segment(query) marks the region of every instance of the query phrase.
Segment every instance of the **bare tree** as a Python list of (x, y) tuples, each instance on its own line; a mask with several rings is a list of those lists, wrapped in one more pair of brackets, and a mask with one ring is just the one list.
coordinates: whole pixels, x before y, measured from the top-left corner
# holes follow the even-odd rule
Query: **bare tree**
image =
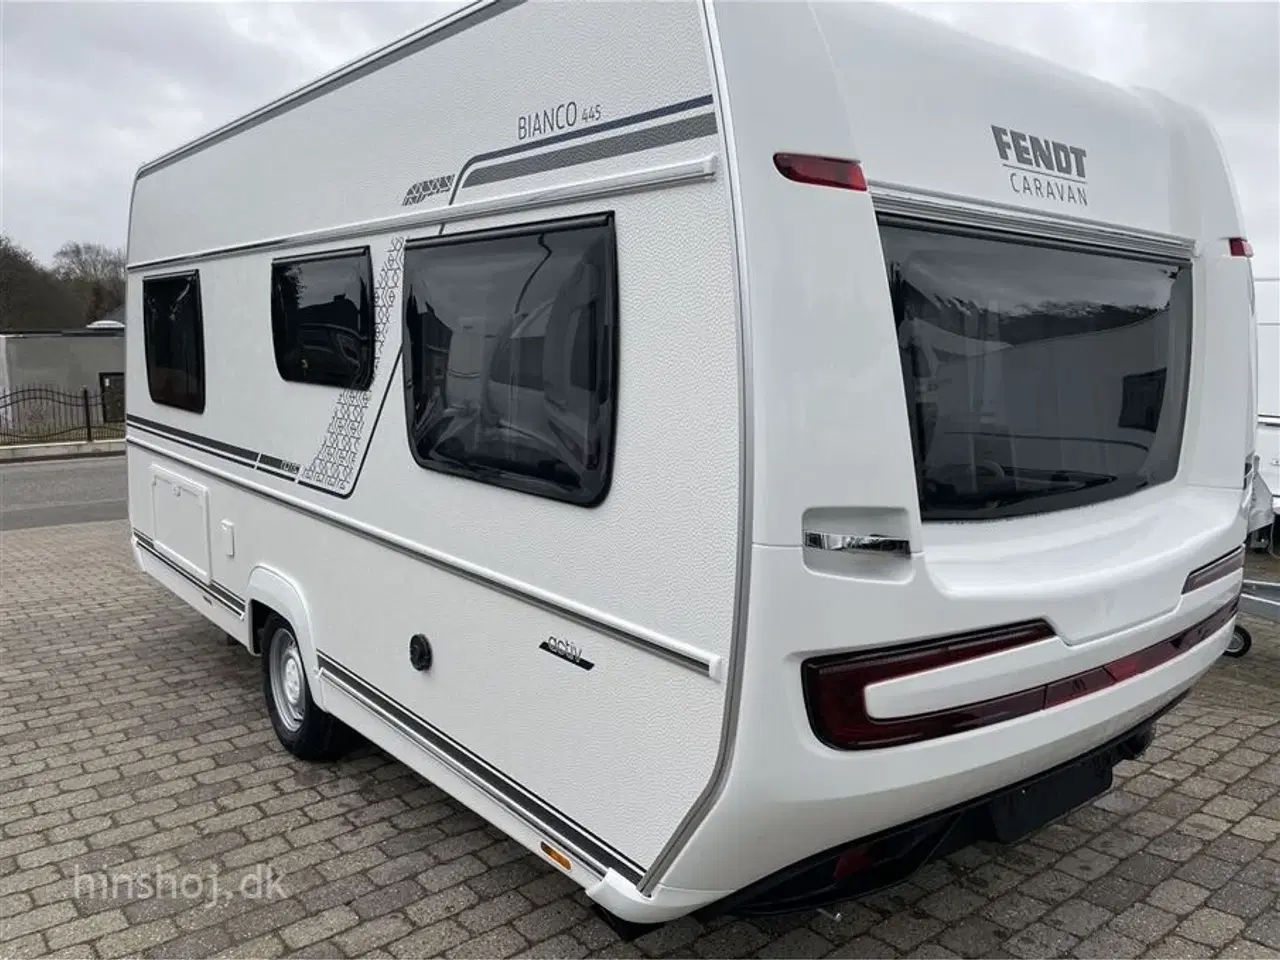
[(39, 264), (31, 253), (7, 237), (0, 236), (0, 332), (54, 330), (80, 326), (84, 323), (84, 304), (62, 279)]
[(124, 303), (126, 274), (124, 252), (118, 248), (109, 248), (99, 244), (71, 242), (65, 244), (53, 255), (53, 273), (71, 288), (81, 302), (83, 310), (83, 323), (90, 323)]

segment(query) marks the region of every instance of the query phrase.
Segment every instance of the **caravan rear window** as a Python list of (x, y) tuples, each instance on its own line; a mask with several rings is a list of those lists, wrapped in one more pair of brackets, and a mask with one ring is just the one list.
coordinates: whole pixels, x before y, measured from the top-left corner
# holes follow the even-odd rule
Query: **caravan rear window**
[(373, 319), (371, 262), (368, 248), (275, 262), (272, 267), (272, 331), (277, 368), (283, 380), (359, 390), (369, 388), (373, 371)]
[(408, 245), (404, 256), (406, 413), (410, 445), (417, 462), (426, 468), (583, 506), (598, 504), (607, 493), (613, 441), (616, 335), (615, 244), (612, 214), (594, 218), (428, 240)]
[(909, 226), (882, 225), (881, 234), (890, 284), (911, 431), (921, 512), (924, 520), (981, 520), (1044, 512), (1100, 502), (1171, 480), (1178, 468), (1187, 392), (1192, 318), (1191, 267)]
[(205, 405), (205, 381), (202, 312), (198, 271), (185, 274), (143, 279), (143, 330), (149, 392), (153, 402), (201, 414)]

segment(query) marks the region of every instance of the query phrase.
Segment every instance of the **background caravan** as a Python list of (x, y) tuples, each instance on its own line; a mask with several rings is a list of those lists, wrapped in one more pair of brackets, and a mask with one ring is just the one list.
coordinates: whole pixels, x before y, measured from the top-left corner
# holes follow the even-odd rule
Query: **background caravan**
[[(1274, 512), (1280, 516), (1280, 279), (1271, 277), (1255, 279), (1255, 306), (1257, 349), (1257, 427), (1256, 454), (1258, 458), (1258, 472), (1272, 494)], [(1278, 548), (1280, 543), (1273, 532), (1272, 540)]]
[(477, 3), (142, 167), (135, 182), (128, 240), (129, 499), (138, 565), (261, 657), (267, 710), (282, 744), (302, 758), (337, 756), (352, 729), (379, 744), (582, 885), (613, 921), (661, 922), (699, 909), (761, 914), (829, 903), (893, 881), (957, 843), (1018, 837), (1107, 789), (1113, 764), (1144, 749), (1156, 721), (1225, 649), (1239, 597), (1252, 440), (1250, 266), (1231, 177), (1210, 126), (1190, 110), (1150, 91), (1120, 90), (880, 5), (692, 2), (563, 6), (534, 1)]

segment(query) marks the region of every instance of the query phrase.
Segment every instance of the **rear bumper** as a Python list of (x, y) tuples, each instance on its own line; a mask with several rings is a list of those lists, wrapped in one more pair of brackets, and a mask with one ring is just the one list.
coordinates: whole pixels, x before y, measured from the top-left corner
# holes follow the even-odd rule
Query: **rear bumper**
[(860, 897), (904, 881), (927, 864), (979, 841), (1013, 842), (1045, 826), (1111, 789), (1113, 769), (1120, 761), (1137, 758), (1154, 739), (1157, 720), (1186, 696), (1184, 692), (1150, 717), (1106, 743), (1048, 771), (910, 823), (826, 850), (774, 873), (696, 913), (702, 919), (724, 913), (746, 916), (760, 916), (822, 907)]
[[(754, 562), (751, 625), (752, 654), (745, 661), (733, 760), (715, 803), (641, 903), (627, 904), (627, 919), (649, 920), (672, 895), (697, 907), (726, 899), (810, 857), (937, 816), (1084, 756), (1134, 729), (1191, 688), (1217, 661), (1231, 637), (1231, 619), (1185, 653), (1096, 692), (1010, 720), (930, 740), (873, 750), (837, 750), (823, 744), (813, 733), (800, 678), (801, 663), (813, 651), (796, 647), (797, 610), (804, 610), (806, 631), (828, 637), (866, 624), (868, 633), (877, 628), (873, 601), (855, 609), (858, 616), (829, 627), (824, 618), (836, 604), (823, 604), (821, 592), (855, 593), (858, 582), (797, 572), (786, 548), (758, 549)], [(961, 664), (885, 683), (872, 716), (890, 718), (946, 709), (1072, 677), (1149, 648), (1203, 622), (1239, 596), (1238, 573), (1182, 595), (1168, 613), (1072, 644), (1060, 638)], [(1091, 600), (1084, 613), (1118, 619), (1106, 606), (1124, 607), (1126, 582)], [(1178, 585), (1212, 553), (1179, 562)], [(899, 621), (918, 613), (906, 588), (896, 615)], [(1076, 621), (1088, 623), (1073, 607), (1055, 603)]]

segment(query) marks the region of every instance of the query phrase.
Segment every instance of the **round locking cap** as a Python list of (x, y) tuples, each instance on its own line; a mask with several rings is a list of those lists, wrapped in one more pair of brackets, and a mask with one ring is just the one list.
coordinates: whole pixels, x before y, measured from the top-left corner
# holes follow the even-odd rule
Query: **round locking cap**
[(420, 672), (428, 670), (431, 666), (433, 657), (429, 640), (425, 635), (417, 634), (412, 637), (409, 642), (409, 657), (411, 665), (415, 670)]

